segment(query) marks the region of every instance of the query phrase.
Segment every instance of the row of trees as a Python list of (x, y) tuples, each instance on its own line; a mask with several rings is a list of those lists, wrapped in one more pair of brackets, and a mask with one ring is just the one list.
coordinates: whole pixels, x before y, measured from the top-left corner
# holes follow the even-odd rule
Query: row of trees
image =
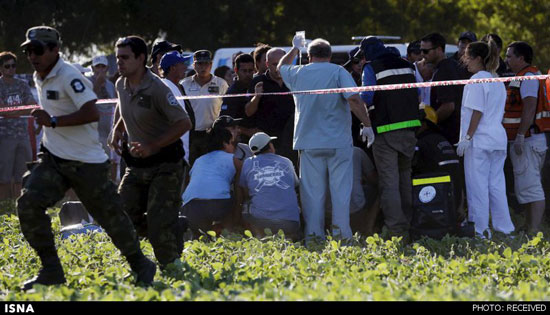
[[(0, 49), (20, 52), (19, 45), (24, 39), (26, 29), (35, 25), (49, 25), (57, 28), (61, 33), (66, 54), (73, 58), (78, 55), (90, 56), (97, 50), (109, 53), (113, 51), (113, 43), (121, 36), (131, 34), (142, 35), (150, 44), (157, 38), (165, 36), (170, 41), (182, 44), (187, 50), (207, 49), (214, 50), (221, 47), (251, 46), (257, 42), (265, 42), (274, 45), (289, 45), (295, 30), (305, 30), (308, 38), (322, 37), (334, 44), (351, 44), (351, 36), (375, 34), (401, 36), (404, 41), (412, 41), (432, 31), (440, 31), (452, 44), (456, 41), (458, 34), (466, 30), (473, 30), (479, 37), (488, 32), (498, 33), (506, 44), (516, 40), (528, 41), (535, 48), (535, 64), (546, 70), (550, 65), (550, 25), (549, 21), (550, 0), (367, 0), (345, 1), (319, 0), (276, 0), (270, 1), (248, 0), (206, 0), (202, 1), (144, 0), (140, 1), (130, 0), (1, 0), (0, 5)], [(31, 71), (29, 66), (21, 62), (23, 70)]]

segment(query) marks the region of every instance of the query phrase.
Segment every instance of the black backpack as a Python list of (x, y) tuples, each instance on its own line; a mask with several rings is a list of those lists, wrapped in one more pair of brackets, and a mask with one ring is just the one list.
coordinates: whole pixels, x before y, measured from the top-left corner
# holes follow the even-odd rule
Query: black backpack
[(441, 239), (447, 234), (452, 235), (457, 234), (457, 223), (456, 215), (453, 183), (449, 174), (445, 173), (426, 173), (412, 177), (413, 185), (412, 191), (413, 195), (413, 209), (410, 232), (411, 239), (416, 240), (424, 236), (436, 239)]

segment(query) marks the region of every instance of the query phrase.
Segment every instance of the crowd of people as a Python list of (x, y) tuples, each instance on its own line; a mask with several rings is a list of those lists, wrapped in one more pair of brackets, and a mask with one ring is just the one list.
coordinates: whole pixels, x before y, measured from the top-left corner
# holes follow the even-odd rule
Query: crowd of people
[[(516, 41), (507, 46), (505, 59), (500, 58), (502, 40), (495, 34), (487, 34), (480, 42), (472, 31), (463, 32), (458, 39), (458, 53), (448, 58), (445, 52), (447, 41), (440, 33), (431, 33), (408, 45), (406, 57), (372, 35), (362, 40), (344, 65), (333, 64), (330, 42), (317, 38), (307, 45), (308, 64), (295, 65), (306, 39), (296, 34), (290, 51), (260, 43), (251, 53), (243, 52), (233, 57), (233, 68), (216, 69), (212, 75), (212, 52), (198, 49), (191, 57), (182, 54), (182, 46), (163, 40), (155, 43), (150, 52), (143, 38), (133, 35), (120, 38), (114, 45), (118, 72), (114, 79), (107, 76), (108, 58), (100, 55), (92, 59), (92, 76), (86, 76), (59, 55), (60, 35), (54, 28), (40, 26), (29, 29), (22, 47), (33, 69), (38, 99), (33, 97), (28, 84), (14, 77), (18, 57), (9, 52), (0, 53), (0, 108), (39, 103), (40, 109), (3, 112), (0, 121), (0, 199), (17, 197), (17, 211), (25, 238), (36, 251), (43, 266), (38, 276), (26, 283), (25, 290), (38, 283), (48, 285), (66, 282), (56, 250), (50, 220), (45, 211), (72, 189), (85, 208), (104, 229), (128, 261), (139, 282), (150, 284), (156, 272), (155, 264), (141, 253), (138, 237), (147, 237), (162, 271), (180, 269), (184, 233), (187, 226), (196, 239), (210, 230), (250, 231), (259, 236), (281, 230), (294, 241), (324, 239), (328, 229), (334, 238), (351, 239), (353, 234), (399, 236), (407, 243), (417, 209), (434, 198), (435, 194), (413, 195), (413, 179), (432, 173), (448, 175), (451, 183), (452, 233), (469, 221), (474, 224), (476, 236), (490, 239), (495, 232), (510, 236), (516, 229), (510, 214), (509, 201), (525, 215), (525, 231), (532, 234), (540, 229), (546, 204), (543, 177), (550, 129), (549, 80), (533, 80), (436, 86), (425, 88), (324, 94), (291, 94), (297, 91), (464, 79), (485, 79), (503, 76), (528, 76), (542, 73), (532, 64), (534, 51), (526, 42)], [(33, 143), (38, 130), (43, 129), (37, 159), (33, 159)], [(117, 99), (116, 106), (96, 103), (98, 99)], [(223, 97), (248, 92), (252, 97)], [(183, 100), (178, 96), (212, 96)], [(284, 95), (263, 95), (269, 92), (288, 92)]]

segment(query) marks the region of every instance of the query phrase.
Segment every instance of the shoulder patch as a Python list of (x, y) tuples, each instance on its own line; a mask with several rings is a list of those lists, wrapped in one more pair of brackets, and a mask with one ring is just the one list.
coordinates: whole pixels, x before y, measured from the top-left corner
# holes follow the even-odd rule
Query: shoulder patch
[(168, 92), (166, 96), (167, 98), (168, 103), (173, 106), (179, 106), (179, 104), (176, 98), (172, 92)]
[(85, 90), (85, 86), (81, 80), (79, 79), (73, 79), (70, 84), (75, 93), (80, 93), (84, 91)]

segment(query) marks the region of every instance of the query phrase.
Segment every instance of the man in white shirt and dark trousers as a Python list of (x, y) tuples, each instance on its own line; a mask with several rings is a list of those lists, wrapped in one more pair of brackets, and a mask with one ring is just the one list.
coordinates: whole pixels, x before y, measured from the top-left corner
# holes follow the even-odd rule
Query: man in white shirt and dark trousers
[[(191, 57), (182, 55), (177, 51), (172, 51), (162, 55), (160, 62), (161, 73), (164, 78), (162, 80), (170, 89), (175, 97), (181, 97), (183, 89), (179, 83), (185, 76), (187, 69), (187, 62)], [(189, 164), (189, 130), (180, 137), (183, 143), (185, 164), (184, 168), (181, 193), (185, 190), (186, 183), (188, 182)], [(183, 249), (183, 235), (188, 225), (187, 220), (184, 216), (180, 215), (178, 217), (178, 223), (176, 226), (176, 239), (179, 253), (181, 253)], [(189, 100), (178, 100), (178, 102), (185, 112), (189, 115), (186, 109), (186, 103)]]
[(39, 26), (27, 30), (27, 40), (22, 44), (29, 61), (35, 69), (34, 78), (38, 91), (40, 103), (43, 109), (35, 109), (32, 113), (38, 124), (44, 127), (40, 158), (24, 177), (22, 195), (17, 201), (17, 211), (24, 236), (39, 256), (43, 266), (37, 277), (25, 283), (23, 290), (31, 289), (34, 284), (52, 285), (65, 283), (64, 273), (55, 246), (50, 219), (46, 213), (46, 209), (62, 199), (68, 189), (72, 188), (92, 216), (105, 230), (115, 245), (127, 259), (133, 271), (137, 273), (137, 280), (147, 284), (151, 283), (156, 271), (156, 265), (144, 256), (141, 250), (137, 236), (129, 217), (122, 209), (122, 205), (114, 184), (108, 180), (110, 167), (108, 159), (98, 139), (98, 125), (99, 114), (95, 104), (97, 97), (93, 91), (91, 82), (59, 56), (59, 34), (54, 28)]
[[(188, 67), (186, 64), (191, 57), (182, 55), (176, 51), (171, 51), (161, 57), (160, 66), (162, 70), (162, 80), (170, 89), (175, 97), (182, 97), (181, 86), (179, 83), (185, 76)], [(187, 132), (181, 137), (184, 147), (185, 153), (184, 158), (187, 164), (189, 164), (189, 132)], [(178, 102), (184, 110), (187, 112), (184, 100), (178, 100)]]
[(195, 125), (194, 129), (190, 131), (190, 137), (189, 160), (191, 167), (196, 159), (207, 152), (206, 146), (207, 131), (218, 117), (220, 113), (223, 100), (221, 96), (226, 93), (228, 86), (227, 82), (223, 79), (215, 76), (211, 74), (212, 64), (212, 55), (210, 51), (206, 50), (199, 50), (193, 55), (196, 74), (183, 80), (182, 85), (186, 95), (192, 96), (203, 95), (218, 95), (221, 97), (215, 98), (191, 100), (191, 104), (195, 114)]

